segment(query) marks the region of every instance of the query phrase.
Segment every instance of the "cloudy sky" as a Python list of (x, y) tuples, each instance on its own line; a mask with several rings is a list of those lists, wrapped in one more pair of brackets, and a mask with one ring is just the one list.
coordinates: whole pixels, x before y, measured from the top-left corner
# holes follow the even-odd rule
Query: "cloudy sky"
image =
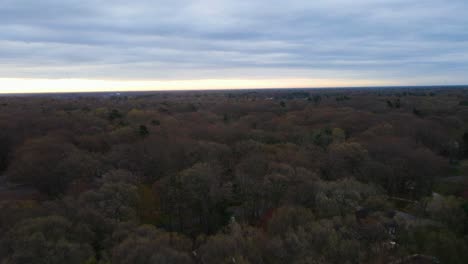
[(451, 84), (468, 84), (468, 0), (289, 0), (285, 1), (267, 0), (137, 0), (127, 1), (115, 0), (0, 0), (0, 92), (172, 89), (294, 87)]

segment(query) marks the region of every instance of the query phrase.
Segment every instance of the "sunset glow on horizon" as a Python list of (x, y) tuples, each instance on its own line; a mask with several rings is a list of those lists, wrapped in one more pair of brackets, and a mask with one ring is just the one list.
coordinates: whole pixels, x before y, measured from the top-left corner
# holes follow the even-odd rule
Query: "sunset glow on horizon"
[(0, 93), (6, 94), (13, 93), (49, 93), (72, 92), (105, 92), (128, 91), (155, 91), (178, 90), (204, 90), (227, 89), (251, 89), (274, 88), (313, 88), (367, 86), (394, 85), (398, 85), (398, 83), (386, 81), (364, 80), (345, 80), (293, 78), (285, 79), (208, 79), (151, 81), (127, 80), (100, 80), (78, 79), (29, 79), (7, 78), (0, 78)]

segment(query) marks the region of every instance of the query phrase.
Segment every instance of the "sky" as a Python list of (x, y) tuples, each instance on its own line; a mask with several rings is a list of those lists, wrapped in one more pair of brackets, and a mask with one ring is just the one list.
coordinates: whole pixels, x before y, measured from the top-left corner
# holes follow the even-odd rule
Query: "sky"
[(435, 85), (468, 84), (468, 1), (464, 0), (290, 0), (286, 1), (268, 0), (112, 0), (0, 0), (0, 93), (85, 91), (258, 88), (412, 85)]

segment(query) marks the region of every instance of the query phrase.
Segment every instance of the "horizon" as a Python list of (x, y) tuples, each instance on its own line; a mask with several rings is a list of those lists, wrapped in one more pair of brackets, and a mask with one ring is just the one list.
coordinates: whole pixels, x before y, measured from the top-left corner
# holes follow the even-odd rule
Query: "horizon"
[[(20, 88), (0, 88), (0, 95), (17, 94), (50, 94), (73, 93), (108, 93), (117, 92), (121, 93), (130, 92), (153, 92), (176, 91), (214, 91), (237, 90), (258, 90), (281, 89), (331, 89), (364, 88), (444, 88), (468, 87), (468, 84), (443, 84), (439, 83), (433, 84), (411, 84), (367, 82), (345, 83), (347, 82), (334, 82), (322, 83), (322, 85), (294, 85), (298, 81), (289, 82), (290, 85), (283, 81), (275, 82), (274, 80), (254, 81), (250, 80), (240, 86), (238, 80), (224, 80), (218, 83), (217, 80), (208, 80), (209, 85), (199, 80), (181, 80), (166, 82), (155, 81), (145, 82), (113, 81), (99, 80), (95, 81), (91, 80), (64, 79), (48, 80), (44, 83), (43, 80), (31, 79), (24, 79), (19, 81), (21, 83)], [(37, 88), (27, 88), (24, 83), (38, 82), (43, 83)], [(82, 82), (92, 84), (95, 88), (78, 88)], [(57, 85), (62, 85), (65, 83), (71, 84), (76, 88), (69, 88)], [(50, 84), (56, 88), (40, 88)], [(220, 83), (224, 83), (233, 81), (231, 85), (220, 85)], [(159, 83), (157, 88), (153, 87), (152, 83)], [(132, 85), (137, 87), (131, 88), (124, 88)], [(28, 87), (34, 87), (33, 84)], [(0, 87), (2, 82), (0, 79)], [(176, 85), (181, 83), (183, 85)]]
[(0, 96), (19, 96), (26, 95), (24, 96), (33, 95), (55, 95), (78, 94), (146, 94), (166, 92), (225, 92), (260, 91), (301, 90), (299, 91), (308, 90), (361, 90), (384, 89), (396, 90), (401, 89), (468, 89), (468, 84), (458, 84), (450, 85), (436, 84), (434, 85), (404, 85), (360, 86), (340, 86), (318, 87), (282, 87), (276, 88), (272, 87), (252, 88), (247, 87), (245, 88), (227, 88), (197, 89), (163, 89), (136, 90), (138, 89), (130, 90), (117, 90), (113, 89), (105, 90), (91, 90), (85, 91), (81, 90), (75, 91), (71, 90), (59, 91), (48, 91), (26, 92), (0, 92)]
[(201, 80), (184, 80), (162, 81), (126, 81), (104, 80), (64, 79), (57, 79), (53, 80), (47, 79), (0, 79), (0, 84), (5, 87), (13, 86), (14, 88), (0, 90), (0, 94), (50, 93), (101, 92), (111, 92), (176, 91), (199, 91), (222, 90), (266, 89), (299, 89), (303, 88), (307, 89), (322, 88), (352, 87), (403, 86), (402, 84), (386, 82), (376, 82), (363, 80), (352, 82), (336, 80), (318, 80), (296, 79), (279, 80), (273, 79), (251, 80), (234, 79), (224, 80), (215, 79)]

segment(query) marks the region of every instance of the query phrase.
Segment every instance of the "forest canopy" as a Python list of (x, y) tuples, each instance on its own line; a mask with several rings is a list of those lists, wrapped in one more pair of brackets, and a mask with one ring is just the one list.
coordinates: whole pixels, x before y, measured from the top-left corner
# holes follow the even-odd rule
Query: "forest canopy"
[(468, 98), (468, 88), (321, 89), (173, 92), (101, 94), (55, 94), (0, 97), (0, 263), (103, 263), (122, 264), (193, 263), (208, 264), (231, 263), (468, 263)]

